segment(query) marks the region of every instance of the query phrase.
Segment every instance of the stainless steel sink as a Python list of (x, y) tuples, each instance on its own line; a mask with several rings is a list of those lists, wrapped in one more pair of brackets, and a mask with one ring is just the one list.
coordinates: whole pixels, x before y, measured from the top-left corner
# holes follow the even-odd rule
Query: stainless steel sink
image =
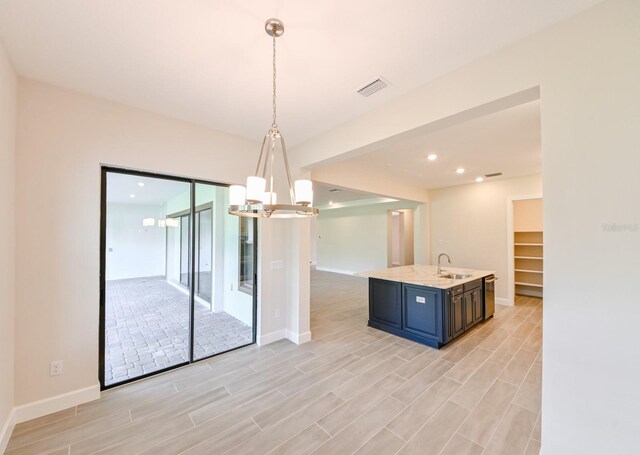
[(450, 273), (446, 273), (438, 275), (439, 276), (437, 277), (457, 280), (458, 279), (465, 279), (471, 277), (471, 275), (469, 274), (462, 274), (452, 273), (448, 272)]

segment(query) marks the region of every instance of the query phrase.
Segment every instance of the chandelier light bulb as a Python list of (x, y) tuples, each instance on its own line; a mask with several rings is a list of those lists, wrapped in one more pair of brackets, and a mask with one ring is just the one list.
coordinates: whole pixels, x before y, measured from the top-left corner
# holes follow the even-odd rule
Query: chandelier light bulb
[(243, 205), (246, 203), (246, 199), (247, 191), (245, 187), (241, 185), (231, 185), (229, 188), (230, 205)]
[(295, 191), (295, 203), (305, 205), (311, 205), (313, 201), (313, 192), (312, 181), (308, 180), (296, 180), (294, 185)]
[(265, 191), (266, 185), (266, 181), (264, 178), (256, 176), (250, 176), (247, 178), (246, 197), (247, 202), (252, 203), (258, 203), (262, 202)]

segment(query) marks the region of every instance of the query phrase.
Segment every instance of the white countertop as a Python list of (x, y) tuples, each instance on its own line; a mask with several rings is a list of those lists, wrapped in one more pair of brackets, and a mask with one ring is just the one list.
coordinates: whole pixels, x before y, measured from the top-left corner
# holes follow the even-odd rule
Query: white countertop
[(471, 275), (467, 278), (463, 279), (453, 279), (443, 278), (436, 275), (437, 267), (424, 265), (410, 265), (357, 273), (356, 275), (366, 277), (400, 282), (404, 283), (443, 289), (448, 289), (460, 285), (494, 274), (494, 271), (485, 271), (442, 266), (442, 273), (450, 272), (460, 274), (466, 274)]

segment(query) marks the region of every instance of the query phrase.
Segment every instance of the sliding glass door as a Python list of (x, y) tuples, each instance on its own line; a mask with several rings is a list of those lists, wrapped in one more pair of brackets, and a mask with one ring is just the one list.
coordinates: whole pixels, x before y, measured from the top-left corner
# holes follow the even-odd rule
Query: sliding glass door
[[(196, 285), (194, 312), (194, 358), (199, 359), (230, 350), (252, 343), (254, 338), (254, 299), (253, 290), (248, 293), (241, 288), (240, 264), (243, 260), (239, 246), (240, 230), (240, 218), (228, 214), (226, 208), (228, 201), (228, 188), (202, 183), (195, 183), (196, 215)], [(254, 222), (252, 218), (250, 225), (254, 230)]]
[[(256, 300), (254, 290), (255, 243), (246, 244), (247, 230), (251, 231), (251, 239), (255, 234), (255, 221), (243, 221), (227, 213), (228, 187), (193, 180), (108, 168), (103, 168), (101, 239), (100, 375), (102, 387), (107, 388), (250, 344), (255, 342)], [(247, 273), (249, 261), (251, 273)]]

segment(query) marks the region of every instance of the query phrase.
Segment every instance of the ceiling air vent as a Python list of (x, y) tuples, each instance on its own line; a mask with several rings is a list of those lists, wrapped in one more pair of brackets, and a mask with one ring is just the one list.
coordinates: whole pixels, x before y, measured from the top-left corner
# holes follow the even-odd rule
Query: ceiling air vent
[(334, 189), (329, 189), (328, 191), (333, 193), (340, 192), (341, 192), (341, 190), (337, 188), (332, 188)]
[(367, 97), (383, 89), (389, 85), (384, 79), (381, 77), (367, 84), (358, 90), (356, 91), (361, 95)]
[(502, 176), (503, 174), (502, 172), (498, 172), (496, 173), (486, 174), (485, 177), (488, 178)]

